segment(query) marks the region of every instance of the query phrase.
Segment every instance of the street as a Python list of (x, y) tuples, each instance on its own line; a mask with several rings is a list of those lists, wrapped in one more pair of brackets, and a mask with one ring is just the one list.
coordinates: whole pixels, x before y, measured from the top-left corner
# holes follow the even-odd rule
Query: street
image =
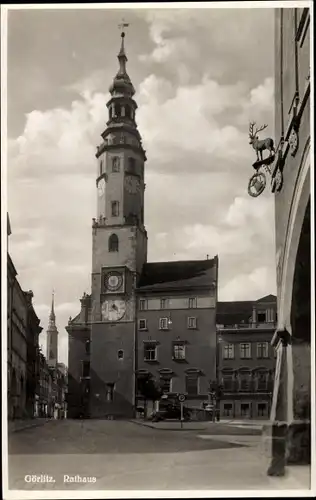
[(266, 463), (260, 452), (260, 431), (238, 429), (227, 424), (193, 423), (183, 430), (175, 429), (152, 428), (132, 421), (81, 420), (53, 420), (41, 426), (14, 433), (9, 436), (9, 489), (56, 490), (60, 489), (121, 490), (189, 490), (222, 489), (239, 490), (309, 488), (308, 481), (304, 485), (290, 478), (271, 478), (266, 475)]

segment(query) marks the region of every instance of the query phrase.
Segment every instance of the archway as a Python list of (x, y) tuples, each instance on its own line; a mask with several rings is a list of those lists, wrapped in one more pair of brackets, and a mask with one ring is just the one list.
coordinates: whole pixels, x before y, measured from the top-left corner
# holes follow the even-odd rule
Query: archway
[(295, 262), (295, 268), (293, 280), (291, 308), (292, 350), (293, 382), (293, 391), (292, 395), (293, 399), (292, 420), (290, 424), (287, 451), (288, 459), (288, 463), (310, 463), (310, 430), (311, 408), (311, 295), (311, 259), (310, 236), (310, 201), (309, 199), (304, 215)]

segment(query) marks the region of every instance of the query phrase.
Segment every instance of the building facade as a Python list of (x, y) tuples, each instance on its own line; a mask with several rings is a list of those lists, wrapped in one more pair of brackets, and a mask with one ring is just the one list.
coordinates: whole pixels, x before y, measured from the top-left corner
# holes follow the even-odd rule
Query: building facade
[(37, 385), (36, 390), (36, 397), (35, 416), (41, 418), (51, 418), (53, 415), (52, 388), (53, 382), (52, 378), (52, 374), (46, 359), (42, 352), (41, 352), (39, 348), (38, 359), (38, 364), (39, 376)]
[[(95, 418), (134, 416), (137, 403), (137, 377), (139, 369), (151, 371), (153, 376), (169, 381), (169, 392), (188, 389), (196, 399), (199, 391), (204, 398), (207, 377), (216, 370), (215, 356), (216, 348), (215, 313), (218, 259), (196, 262), (147, 264), (147, 234), (144, 224), (144, 181), (146, 156), (136, 122), (137, 105), (133, 97), (136, 92), (126, 71), (126, 59), (123, 33), (119, 55), (119, 70), (110, 88), (111, 97), (108, 103), (108, 122), (96, 154), (97, 162), (96, 186), (97, 190), (97, 216), (92, 223), (92, 279), (91, 294), (82, 296), (80, 313), (68, 323), (69, 344), (68, 413), (69, 418), (88, 416)], [(156, 359), (149, 360), (149, 343), (156, 352)], [(158, 310), (156, 306), (164, 301), (164, 306)], [(205, 347), (197, 350), (198, 341)], [(195, 301), (196, 306), (190, 307), (190, 300)], [(145, 300), (150, 307), (142, 309)], [(190, 316), (190, 309), (194, 309), (196, 313)], [(172, 313), (172, 327), (168, 320)], [(141, 327), (147, 320), (147, 329)], [(205, 348), (210, 356), (206, 359)], [(164, 328), (167, 319), (168, 331)]]
[(271, 294), (256, 301), (228, 302), (219, 302), (217, 306), (217, 379), (223, 390), (220, 405), (220, 414), (222, 418), (268, 419), (270, 414), (276, 361), (275, 350), (271, 345), (271, 341), (276, 328), (277, 310), (276, 297)]
[[(145, 264), (137, 289), (137, 375), (150, 374), (165, 394), (172, 397), (182, 393), (186, 396), (186, 406), (201, 407), (201, 403), (208, 400), (210, 381), (216, 380), (216, 314), (218, 258), (196, 261), (149, 263)], [(137, 399), (142, 400), (141, 395), (137, 394)]]
[(275, 194), (275, 221), (277, 277), (278, 317), (277, 329), (272, 342), (277, 351), (276, 373), (271, 418), (274, 423), (272, 430), (272, 460), (268, 474), (283, 474), (285, 464), (310, 463), (310, 448), (311, 346), (311, 316), (310, 217), (311, 204), (310, 185), (310, 165), (311, 161), (310, 134), (310, 10), (306, 8), (276, 9), (275, 20), (275, 115), (276, 151), (277, 159), (272, 176), (272, 190)]
[[(7, 257), (7, 382), (8, 419), (33, 418), (35, 409), (35, 396), (37, 379), (38, 375), (37, 368), (37, 357), (38, 337), (42, 329), (39, 325), (40, 321), (36, 314), (32, 303), (33, 293), (30, 291), (23, 291), (17, 279), (17, 272), (10, 256), (8, 252)], [(7, 222), (7, 227), (8, 237), (12, 234), (8, 215)]]

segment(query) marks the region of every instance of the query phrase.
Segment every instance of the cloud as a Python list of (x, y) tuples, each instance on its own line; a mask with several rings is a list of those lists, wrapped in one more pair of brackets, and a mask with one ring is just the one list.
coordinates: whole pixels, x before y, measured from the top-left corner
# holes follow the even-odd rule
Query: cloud
[[(190, 68), (190, 81), (198, 81), (207, 73), (211, 79), (234, 83), (237, 74), (242, 74), (246, 71), (248, 80), (251, 86), (255, 86), (273, 71), (273, 45), (274, 27), (273, 23), (274, 9), (203, 9), (173, 9), (153, 9), (142, 13), (149, 24), (149, 34), (154, 45), (152, 51), (140, 55), (140, 60), (152, 69), (161, 70), (178, 79), (177, 83), (182, 84), (181, 76), (184, 67)], [(271, 50), (270, 57), (266, 57)]]

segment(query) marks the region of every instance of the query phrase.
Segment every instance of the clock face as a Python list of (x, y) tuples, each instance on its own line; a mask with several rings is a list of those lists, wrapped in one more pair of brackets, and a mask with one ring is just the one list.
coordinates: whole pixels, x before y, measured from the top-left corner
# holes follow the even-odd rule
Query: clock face
[(132, 194), (136, 194), (139, 190), (140, 188), (140, 184), (139, 179), (133, 176), (126, 176), (125, 179), (125, 186), (127, 191)]
[(114, 321), (118, 321), (124, 317), (126, 310), (126, 304), (124, 300), (118, 300), (120, 299), (116, 300), (107, 300), (103, 302), (102, 307), (102, 318), (103, 320)]
[(122, 274), (118, 272), (113, 271), (106, 274), (104, 280), (106, 289), (113, 292), (113, 291), (117, 291), (121, 287), (123, 282), (123, 278)]
[(105, 180), (103, 179), (101, 179), (98, 184), (98, 195), (101, 196), (104, 194), (105, 190)]

